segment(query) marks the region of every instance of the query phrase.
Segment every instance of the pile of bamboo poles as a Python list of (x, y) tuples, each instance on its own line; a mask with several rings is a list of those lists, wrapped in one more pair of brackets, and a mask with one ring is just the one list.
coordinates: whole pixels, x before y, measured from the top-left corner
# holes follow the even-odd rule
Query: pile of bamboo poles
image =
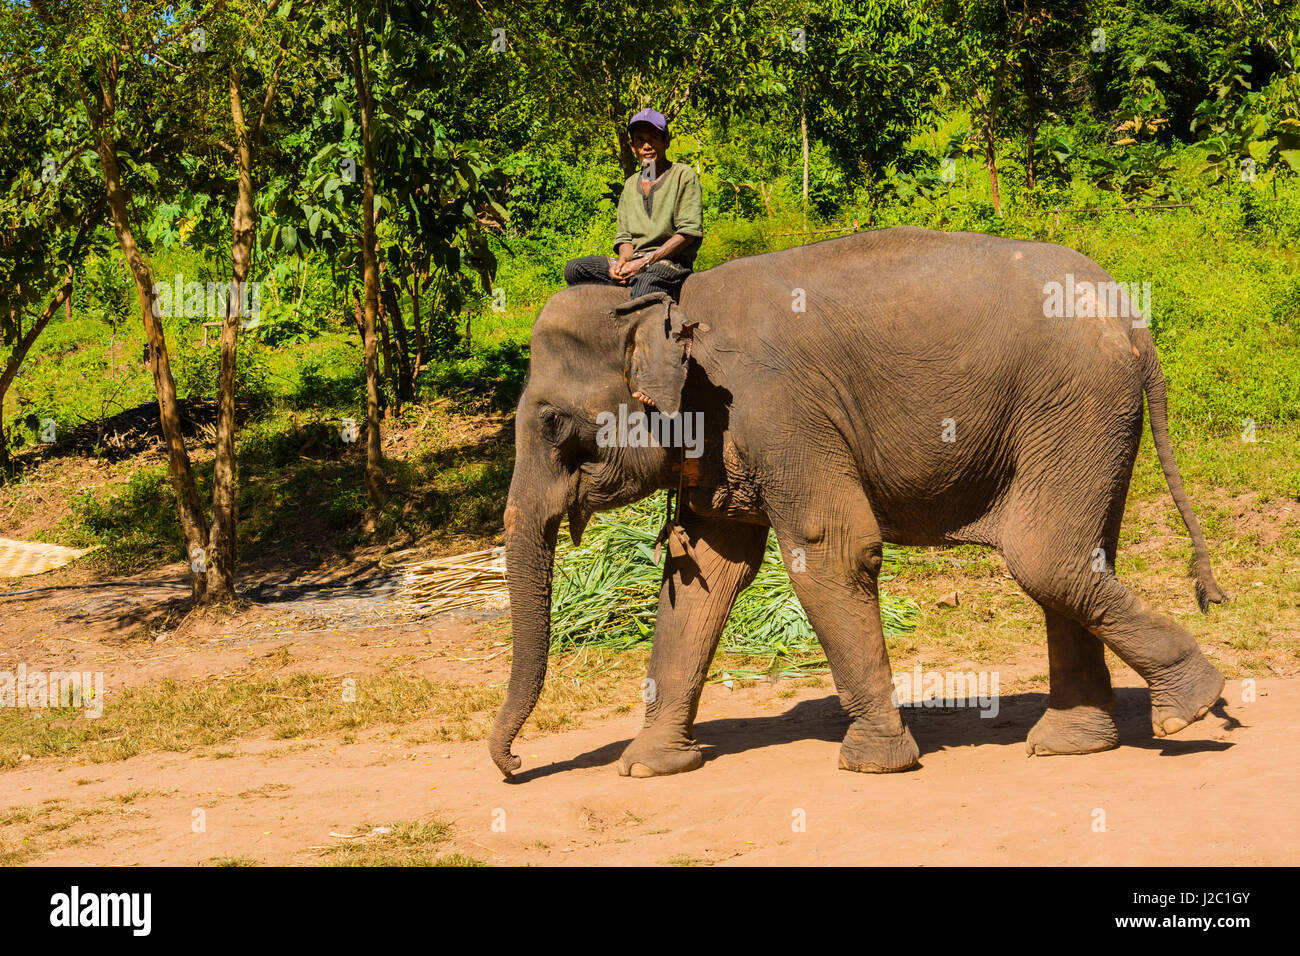
[(482, 551), (407, 562), (400, 562), (401, 555), (392, 555), (383, 563), (400, 572), (401, 580), (399, 592), (402, 600), (414, 610), (430, 614), (456, 609), (502, 609), (509, 606), (504, 548), (499, 547)]

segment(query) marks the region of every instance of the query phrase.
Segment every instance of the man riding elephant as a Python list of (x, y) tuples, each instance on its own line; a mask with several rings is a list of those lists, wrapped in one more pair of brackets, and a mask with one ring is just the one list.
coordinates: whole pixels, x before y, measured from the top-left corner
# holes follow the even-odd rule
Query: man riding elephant
[(597, 255), (575, 258), (566, 264), (564, 275), (568, 285), (593, 284), (627, 286), (633, 298), (653, 292), (665, 292), (677, 299), (683, 282), (691, 274), (694, 260), (703, 237), (701, 188), (697, 175), (689, 165), (668, 161), (665, 154), (671, 138), (666, 117), (652, 109), (644, 109), (630, 119), (628, 129), (633, 150), (641, 164), (641, 172), (627, 179), (618, 205), (617, 232), (614, 242), (616, 257)]

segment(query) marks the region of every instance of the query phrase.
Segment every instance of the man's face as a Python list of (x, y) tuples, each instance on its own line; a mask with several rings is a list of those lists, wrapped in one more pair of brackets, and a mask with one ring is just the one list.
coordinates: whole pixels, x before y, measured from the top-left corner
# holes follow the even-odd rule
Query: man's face
[(631, 142), (633, 150), (640, 161), (652, 160), (658, 165), (664, 158), (667, 143), (662, 133), (650, 124), (638, 123), (631, 128)]

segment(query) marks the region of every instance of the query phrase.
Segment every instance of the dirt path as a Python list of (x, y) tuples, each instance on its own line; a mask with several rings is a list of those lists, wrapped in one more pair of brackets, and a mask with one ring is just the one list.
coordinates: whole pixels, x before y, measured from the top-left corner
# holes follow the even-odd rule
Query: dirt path
[[(1206, 654), (1228, 675), (1261, 674), (1254, 702), (1244, 702), (1240, 679), (1228, 680), (1225, 707), (1171, 739), (1150, 736), (1148, 698), (1136, 675), (1115, 661), (1120, 749), (1087, 757), (1027, 758), (1023, 738), (1044, 707), (1048, 668), (1039, 612), (997, 563), (982, 558), (923, 555), (889, 586), (919, 602), (923, 611), (915, 635), (901, 635), (890, 648), (894, 670), (997, 671), (1002, 694), (998, 716), (983, 720), (975, 709), (906, 712), (923, 755), (920, 769), (892, 776), (856, 775), (835, 769), (846, 721), (827, 679), (821, 688), (798, 681), (707, 687), (697, 727), (707, 763), (693, 774), (648, 780), (619, 778), (613, 764), (640, 724), (639, 683), (645, 664), (621, 658), (623, 670), (600, 677), (605, 661), (552, 667), (552, 678), (583, 684), (570, 723), (551, 718), (552, 734), (528, 736), (515, 745), (525, 764), (517, 783), (503, 783), (482, 741), (444, 742), (457, 714), (415, 709), (347, 733), (289, 729), (287, 739), (242, 736), (178, 753), (151, 753), (103, 763), (43, 756), (0, 771), (0, 858), (35, 864), (203, 864), (220, 860), (297, 865), (332, 862), (329, 850), (377, 827), (434, 819), (452, 824), (450, 840), (429, 846), (433, 856), (456, 853), (493, 864), (1205, 864), (1300, 864), (1300, 677), (1297, 672), (1294, 553), (1276, 539), (1258, 560), (1224, 565), (1219, 577), (1234, 600), (1203, 619), (1191, 605), (1179, 540), (1155, 543), (1169, 516), (1138, 518), (1154, 535), (1139, 543), (1144, 595), (1196, 633)], [(397, 672), (465, 688), (501, 687), (509, 673), (508, 621), (488, 614), (411, 615), (372, 581), (359, 593), (331, 586), (358, 577), (374, 562), (366, 556), (296, 574), (270, 571), (257, 580), (257, 602), (232, 615), (186, 615), (183, 593), (161, 585), (182, 578), (181, 567), (157, 569), (132, 588), (58, 591), (0, 598), (0, 668), (102, 670), (108, 701), (125, 688), (155, 688), (168, 679), (204, 686), (307, 673), (378, 680)], [(88, 574), (71, 567), (40, 576), (43, 584), (85, 583)], [(1280, 509), (1267, 526), (1292, 541), (1294, 514)], [(486, 697), (473, 704), (473, 720), (485, 725), (495, 706)], [(960, 608), (937, 608), (936, 596), (960, 590)]]
[[(859, 775), (836, 770), (837, 746), (847, 723), (832, 692), (804, 687), (788, 698), (789, 685), (707, 689), (696, 731), (707, 752), (703, 769), (676, 777), (639, 780), (618, 777), (612, 764), (640, 721), (636, 712), (516, 744), (525, 766), (518, 783), (503, 783), (480, 742), (402, 747), (381, 731), (370, 731), (348, 746), (326, 738), (285, 748), (271, 741), (242, 743), (237, 757), (153, 753), (106, 765), (40, 761), (0, 774), (0, 809), (61, 799), (60, 812), (86, 835), (30, 861), (45, 864), (195, 864), (224, 856), (271, 864), (322, 863), (321, 850), (371, 826), (435, 816), (454, 824), (452, 840), (438, 847), (495, 864), (1084, 864), (1300, 864), (1300, 679), (1260, 680), (1256, 702), (1241, 703), (1241, 682), (1229, 682), (1226, 707), (1174, 738), (1156, 742), (1149, 734), (1147, 693), (1136, 687), (1117, 689), (1120, 749), (1086, 757), (1026, 758), (1022, 739), (1045, 702), (1037, 692), (1003, 697), (997, 718), (983, 720), (975, 710), (907, 712), (924, 759), (916, 771), (890, 776)], [(194, 833), (195, 810), (204, 812), (204, 832)]]

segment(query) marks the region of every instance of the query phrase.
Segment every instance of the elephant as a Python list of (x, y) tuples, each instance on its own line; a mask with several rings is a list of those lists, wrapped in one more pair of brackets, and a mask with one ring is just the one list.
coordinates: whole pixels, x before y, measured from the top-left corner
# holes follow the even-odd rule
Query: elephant
[[(796, 594), (821, 644), (850, 725), (839, 749), (840, 769), (893, 773), (916, 765), (920, 754), (898, 708), (880, 616), (878, 582), (884, 541), (906, 546), (985, 545), (1001, 552), (1009, 572), (1045, 614), (1050, 686), (1046, 710), (1027, 734), (1030, 754), (1087, 754), (1117, 746), (1112, 684), (1103, 653), (1107, 646), (1149, 684), (1153, 733), (1163, 738), (1202, 718), (1218, 701), (1225, 682), (1189, 633), (1120, 584), (1113, 565), (1146, 405), (1157, 456), (1196, 553), (1195, 589), (1202, 612), (1226, 599), (1214, 578), (1204, 537), (1183, 487), (1168, 433), (1166, 384), (1148, 325), (1100, 265), (1060, 244), (898, 226), (737, 259), (693, 275), (675, 302), (660, 292), (630, 300), (619, 289), (579, 285), (556, 292), (542, 307), (532, 328), (530, 366), (515, 418), (516, 459), (503, 518), (514, 644), (509, 684), (488, 738), (492, 759), (508, 780), (521, 765), (511, 745), (538, 700), (547, 669), (554, 556), (562, 518), (576, 544), (591, 516), (666, 489), (676, 493), (677, 513), (665, 526), (668, 548), (655, 623), (644, 725), (617, 762), (621, 776), (644, 777), (694, 770), (704, 761), (692, 727), (711, 660), (734, 601), (761, 566), (769, 529), (774, 531)], [(617, 442), (602, 424), (621, 409), (668, 422), (699, 421), (704, 438), (690, 455), (671, 429), (620, 430)]]

